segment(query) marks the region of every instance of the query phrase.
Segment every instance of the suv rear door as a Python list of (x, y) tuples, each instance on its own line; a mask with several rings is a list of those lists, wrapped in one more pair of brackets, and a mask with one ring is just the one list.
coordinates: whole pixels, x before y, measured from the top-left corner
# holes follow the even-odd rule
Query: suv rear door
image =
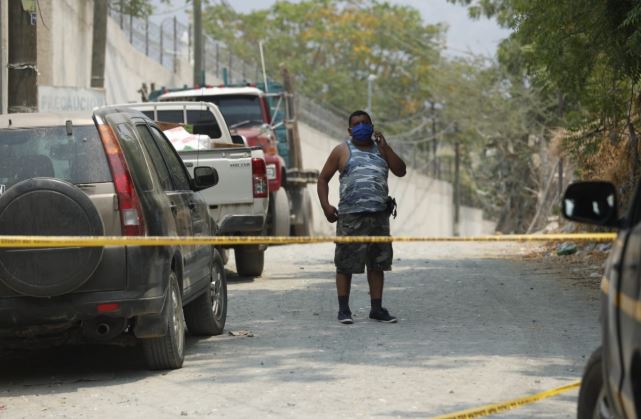
[[(169, 142), (155, 126), (144, 123), (139, 123), (136, 128), (152, 160), (160, 179), (161, 187), (166, 193), (170, 201), (171, 210), (175, 218), (179, 236), (204, 236), (210, 234), (206, 203), (199, 196), (191, 190), (189, 178), (182, 163)], [(187, 291), (194, 286), (201, 279), (208, 278), (211, 259), (211, 249), (207, 246), (181, 246), (183, 250), (184, 265), (183, 280), (184, 287)]]

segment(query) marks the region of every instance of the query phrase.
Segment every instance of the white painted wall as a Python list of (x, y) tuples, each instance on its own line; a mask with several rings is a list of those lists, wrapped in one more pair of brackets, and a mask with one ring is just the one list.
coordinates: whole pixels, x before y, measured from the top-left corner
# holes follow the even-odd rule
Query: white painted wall
[(51, 14), (52, 26), (43, 30), (40, 26), (38, 35), (42, 37), (48, 30), (52, 53), (51, 60), (51, 73), (50, 82), (52, 86), (90, 87), (91, 79), (91, 66), (93, 27), (93, 2), (84, 0), (52, 0), (51, 5)]
[[(42, 25), (38, 27), (39, 63), (41, 74), (40, 79), (43, 84), (56, 87), (72, 87), (89, 88), (91, 81), (91, 63), (93, 28), (93, 0), (41, 0), (43, 15), (47, 28)], [(105, 84), (107, 104), (123, 103), (141, 100), (139, 90), (143, 83), (155, 83), (157, 89), (164, 86), (172, 87), (192, 84), (192, 68), (186, 56), (179, 57), (176, 72), (166, 68), (137, 50), (130, 44), (126, 35), (113, 19), (109, 17), (105, 69)], [(208, 72), (207, 79), (213, 82), (215, 78)]]

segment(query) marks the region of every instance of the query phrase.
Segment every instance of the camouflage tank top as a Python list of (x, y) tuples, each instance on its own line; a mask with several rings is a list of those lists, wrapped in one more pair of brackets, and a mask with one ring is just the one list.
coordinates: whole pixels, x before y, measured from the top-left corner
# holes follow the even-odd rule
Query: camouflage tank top
[(346, 165), (339, 177), (340, 185), (340, 197), (338, 210), (339, 214), (370, 213), (386, 210), (386, 201), (388, 194), (388, 164), (375, 144), (367, 151), (359, 150), (349, 139), (347, 143), (350, 155)]

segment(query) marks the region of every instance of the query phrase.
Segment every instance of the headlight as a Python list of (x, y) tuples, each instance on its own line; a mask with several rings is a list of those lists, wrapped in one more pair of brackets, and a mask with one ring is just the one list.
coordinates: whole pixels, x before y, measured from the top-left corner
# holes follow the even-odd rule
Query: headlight
[(272, 164), (270, 164), (266, 166), (266, 172), (268, 180), (273, 180), (277, 178), (277, 174), (276, 165)]

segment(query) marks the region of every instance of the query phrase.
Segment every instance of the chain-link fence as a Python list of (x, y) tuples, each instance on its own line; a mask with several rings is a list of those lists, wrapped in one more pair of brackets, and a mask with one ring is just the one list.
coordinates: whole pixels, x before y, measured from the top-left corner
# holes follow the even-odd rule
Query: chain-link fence
[(110, 9), (110, 16), (119, 26), (129, 41), (137, 50), (161, 64), (166, 68), (172, 71), (177, 71), (179, 59), (191, 61), (191, 32), (190, 27), (177, 21), (176, 17), (164, 19), (160, 24), (152, 22), (147, 18), (140, 18), (120, 13), (114, 9)]

